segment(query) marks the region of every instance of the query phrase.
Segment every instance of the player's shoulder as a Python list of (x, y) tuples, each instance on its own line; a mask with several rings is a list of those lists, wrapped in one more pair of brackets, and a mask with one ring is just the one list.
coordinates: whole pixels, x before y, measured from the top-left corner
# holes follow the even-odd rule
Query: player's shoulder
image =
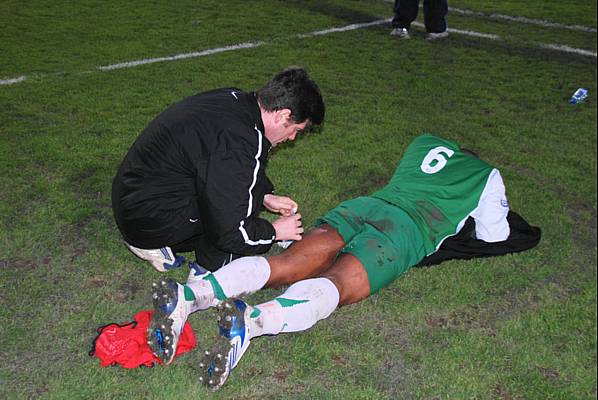
[(425, 148), (441, 146), (456, 150), (459, 149), (459, 145), (455, 142), (449, 139), (444, 138), (434, 135), (430, 133), (424, 133), (414, 138), (408, 148), (416, 147), (414, 148)]
[[(441, 162), (442, 168), (434, 167), (438, 171), (447, 169), (486, 169), (491, 166), (485, 161), (462, 150), (460, 145), (455, 141), (428, 133), (424, 133), (414, 138), (404, 154), (404, 159), (411, 160), (412, 163), (422, 160), (422, 165), (431, 163), (435, 165), (437, 162)], [(444, 168), (445, 163), (449, 168)]]

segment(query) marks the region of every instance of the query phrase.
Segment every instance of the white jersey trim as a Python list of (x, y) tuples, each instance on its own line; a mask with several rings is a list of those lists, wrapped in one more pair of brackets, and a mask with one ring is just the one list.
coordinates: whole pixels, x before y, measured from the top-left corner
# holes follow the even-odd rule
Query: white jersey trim
[(476, 237), (486, 242), (494, 242), (503, 241), (507, 239), (510, 233), (510, 228), (506, 217), (509, 211), (509, 206), (506, 195), (506, 190), (500, 173), (497, 169), (493, 169), (490, 174), (486, 185), (479, 200), (478, 207), (470, 214), (476, 220)]
[(489, 175), (485, 186), (479, 199), (477, 207), (460, 221), (454, 234), (446, 237), (441, 240), (436, 247), (437, 251), (447, 238), (455, 235), (460, 232), (469, 216), (475, 218), (475, 226), (476, 238), (488, 242), (497, 242), (506, 240), (510, 233), (510, 228), (506, 217), (509, 211), (509, 205), (506, 196), (506, 190), (500, 173), (495, 167)]
[(269, 244), (273, 243), (274, 239), (274, 236), (270, 239), (262, 239), (255, 241), (251, 240), (248, 235), (245, 229), (244, 228), (244, 221), (240, 222), (239, 230), (241, 233), (243, 237), (246, 244), (251, 245), (260, 245)]
[[(254, 128), (257, 134), (258, 144), (258, 148), (257, 152), (255, 156), (256, 164), (253, 173), (253, 179), (248, 191), (248, 206), (247, 210), (246, 217), (249, 217), (252, 213), (253, 209), (252, 205), (253, 201), (253, 194), (252, 192), (256, 184), (259, 170), (261, 164), (259, 160), (262, 153), (262, 146), (263, 136), (262, 132), (258, 129), (256, 124)], [(241, 233), (246, 244), (255, 246), (256, 245), (269, 244), (273, 242), (274, 238), (266, 240), (262, 239), (255, 241), (250, 239), (248, 234), (244, 227), (244, 222), (245, 221), (241, 220), (238, 228)]]

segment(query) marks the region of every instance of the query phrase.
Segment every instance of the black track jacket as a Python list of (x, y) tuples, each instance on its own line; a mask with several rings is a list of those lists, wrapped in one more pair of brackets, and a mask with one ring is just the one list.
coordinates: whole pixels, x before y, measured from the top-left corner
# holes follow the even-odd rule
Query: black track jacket
[(198, 235), (207, 235), (208, 241), (221, 251), (244, 255), (260, 254), (268, 251), (275, 238), (275, 231), (271, 223), (257, 216), (262, 207), (264, 195), (273, 192), (273, 186), (265, 174), (268, 153), (272, 144), (266, 139), (259, 107), (254, 93), (246, 93), (234, 88), (226, 88), (198, 94), (185, 99), (168, 108), (151, 122), (130, 148), (113, 181), (112, 200), (115, 218), (120, 231), (127, 242), (139, 248), (158, 248), (176, 244)]

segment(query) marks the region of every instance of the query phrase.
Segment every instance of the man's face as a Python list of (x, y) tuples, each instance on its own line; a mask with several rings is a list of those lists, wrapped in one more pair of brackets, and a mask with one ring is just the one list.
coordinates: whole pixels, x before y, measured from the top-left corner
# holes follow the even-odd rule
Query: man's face
[(276, 122), (275, 129), (272, 130), (271, 134), (267, 135), (273, 147), (277, 145), (286, 141), (294, 141), (298, 133), (306, 128), (309, 122), (307, 120), (301, 123), (296, 123), (291, 117), (290, 112), (281, 112)]

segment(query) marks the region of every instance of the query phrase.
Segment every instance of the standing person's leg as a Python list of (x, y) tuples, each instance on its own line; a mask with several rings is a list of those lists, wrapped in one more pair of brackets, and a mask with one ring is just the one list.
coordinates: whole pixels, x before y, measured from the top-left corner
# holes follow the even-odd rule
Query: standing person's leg
[(427, 37), (431, 38), (444, 37), (448, 35), (446, 18), (448, 11), (448, 4), (447, 0), (424, 0), (423, 4), (424, 18), (424, 22), (426, 30), (429, 34), (434, 34)]
[(390, 34), (394, 36), (407, 38), (409, 37), (408, 32), (412, 23), (417, 17), (419, 5), (419, 0), (395, 0), (394, 7), (394, 17), (391, 24), (394, 29)]

